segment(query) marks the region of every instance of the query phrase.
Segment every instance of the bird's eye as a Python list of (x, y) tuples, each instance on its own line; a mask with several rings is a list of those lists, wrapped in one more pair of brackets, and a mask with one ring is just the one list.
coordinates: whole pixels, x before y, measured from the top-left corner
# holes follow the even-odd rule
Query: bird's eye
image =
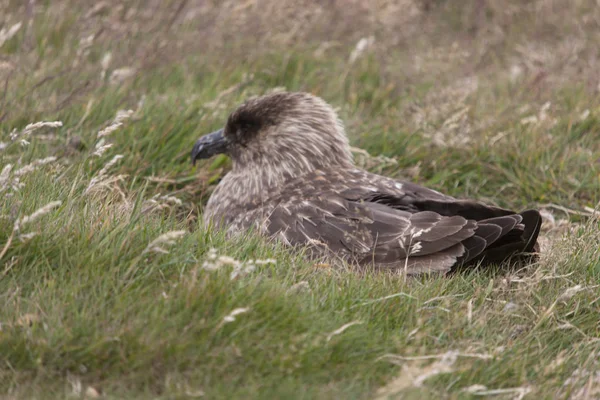
[(246, 132), (243, 128), (239, 128), (236, 132), (236, 136), (237, 142), (240, 146), (245, 148), (246, 146), (247, 148), (246, 143), (248, 140), (248, 136)]
[(237, 131), (236, 129), (236, 134), (238, 141), (242, 143), (250, 141), (259, 131), (260, 125), (256, 123), (250, 122), (244, 122), (239, 123)]

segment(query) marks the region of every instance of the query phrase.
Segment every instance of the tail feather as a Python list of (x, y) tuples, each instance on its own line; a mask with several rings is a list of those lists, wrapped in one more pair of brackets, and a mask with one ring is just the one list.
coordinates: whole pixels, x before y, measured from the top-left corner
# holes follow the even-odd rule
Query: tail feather
[(523, 234), (523, 238), (527, 238), (525, 247), (523, 252), (529, 252), (538, 251), (537, 244), (537, 240), (541, 228), (542, 220), (540, 213), (536, 210), (531, 209), (525, 211), (520, 214), (522, 216), (525, 227)]
[(541, 216), (537, 210), (527, 210), (522, 213), (490, 218), (479, 221), (473, 237), (463, 241), (466, 251), (457, 265), (470, 265), (481, 262), (487, 264), (501, 262), (512, 256), (524, 255), (528, 256), (537, 249), (537, 239), (541, 226)]

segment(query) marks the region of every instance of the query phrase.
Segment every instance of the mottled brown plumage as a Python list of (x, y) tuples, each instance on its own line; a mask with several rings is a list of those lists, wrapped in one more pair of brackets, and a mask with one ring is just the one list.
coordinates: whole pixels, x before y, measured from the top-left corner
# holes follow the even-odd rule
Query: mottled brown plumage
[(511, 256), (534, 251), (541, 223), (540, 215), (535, 209), (518, 213), (469, 200), (460, 200), (421, 186), (370, 173), (355, 166), (343, 125), (331, 107), (321, 99), (306, 93), (279, 92), (247, 101), (230, 115), (224, 128), (198, 140), (192, 152), (192, 159), (207, 158), (217, 153), (226, 153), (233, 159), (233, 168), (219, 183), (209, 200), (204, 213), (204, 220), (233, 234), (255, 228), (263, 235), (275, 238), (290, 246), (308, 245), (316, 255), (333, 255), (359, 266), (371, 266), (415, 273), (435, 271), (446, 272), (457, 266), (473, 264), (479, 261), (501, 262)]

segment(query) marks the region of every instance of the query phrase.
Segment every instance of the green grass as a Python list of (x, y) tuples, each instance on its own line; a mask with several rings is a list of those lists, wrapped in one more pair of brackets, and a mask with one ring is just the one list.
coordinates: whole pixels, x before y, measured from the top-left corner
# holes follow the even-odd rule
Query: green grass
[[(506, 32), (506, 41), (487, 47), (493, 28), (472, 39), (459, 10), (439, 2), (425, 26), (444, 33), (409, 44), (377, 38), (378, 47), (351, 64), (347, 60), (355, 42), (334, 31), (336, 44), (323, 55), (316, 51), (323, 42), (312, 38), (268, 46), (269, 34), (252, 47), (241, 33), (214, 43), (196, 32), (205, 20), (167, 26), (177, 8), (176, 2), (152, 14), (164, 23), (153, 25), (138, 8), (128, 18), (124, 9), (109, 7), (90, 17), (72, 1), (37, 4), (32, 24), (0, 47), (0, 82), (0, 142), (8, 144), (0, 153), (0, 171), (11, 163), (14, 171), (49, 155), (58, 159), (20, 177), (22, 187), (3, 190), (0, 205), (0, 395), (4, 398), (38, 398), (93, 397), (94, 391), (104, 398), (345, 398), (482, 398), (466, 390), (480, 384), (491, 390), (522, 388), (529, 398), (591, 398), (599, 393), (598, 368), (600, 303), (597, 286), (600, 279), (600, 232), (597, 220), (571, 214), (568, 222), (556, 206), (579, 210), (596, 206), (600, 193), (600, 100), (594, 88), (581, 82), (592, 81), (597, 69), (586, 70), (586, 57), (575, 58), (576, 70), (557, 56), (556, 66), (539, 84), (534, 70), (513, 82), (507, 73), (520, 44), (543, 34), (548, 24), (572, 33), (571, 25), (558, 26), (554, 14), (542, 15), (536, 26), (518, 18), (510, 29), (492, 5), (486, 15)], [(511, 208), (546, 207), (559, 222), (544, 226), (545, 252), (539, 262), (517, 272), (506, 267), (405, 280), (401, 275), (355, 273), (342, 266), (313, 265), (298, 254), (251, 235), (231, 242), (198, 222), (214, 182), (230, 167), (225, 157), (190, 166), (189, 153), (196, 138), (222, 126), (229, 112), (243, 99), (279, 87), (316, 93), (341, 110), (352, 145), (396, 161), (366, 160), (367, 169), (395, 177), (406, 178), (459, 197), (474, 197)], [(275, 264), (256, 265), (255, 270), (232, 279), (230, 265), (211, 272), (203, 267), (211, 249), (240, 261), (275, 259)], [(105, 142), (114, 145), (99, 157), (93, 155), (99, 133), (125, 108), (135, 111)], [(63, 122), (63, 127), (36, 131), (23, 146), (9, 134), (40, 120)], [(14, 223), (54, 200), (62, 204), (15, 232)], [(16, 2), (9, 2), (4, 23), (6, 27), (24, 19), (28, 12)], [(150, 242), (171, 231), (186, 232), (171, 243), (159, 244), (168, 254), (149, 250)], [(106, 172), (102, 184), (88, 190), (91, 181), (115, 155), (124, 156)], [(135, 67), (135, 75), (117, 84), (110, 83), (114, 69)], [(453, 41), (470, 50), (479, 67), (455, 54)], [(370, 34), (361, 20), (339, 23), (354, 26), (359, 38)], [(436, 132), (448, 142), (467, 137), (465, 145), (436, 145)], [(475, 89), (460, 83), (466, 72), (479, 80)], [(435, 368), (441, 369), (419, 386), (414, 379)], [(108, 50), (114, 55), (103, 76), (101, 61)], [(92, 32), (98, 37), (82, 51), (80, 42)], [(414, 54), (425, 59), (422, 69), (413, 68)], [(430, 54), (446, 44), (443, 61)], [(459, 352), (455, 360), (441, 364), (441, 356)], [(226, 317), (235, 309), (246, 309), (228, 323)], [(166, 195), (181, 199), (180, 204), (156, 197)], [(522, 122), (534, 114), (540, 123)], [(38, 233), (32, 239), (19, 239), (26, 233)], [(550, 100), (545, 118), (539, 110)], [(435, 354), (439, 359), (410, 359)], [(514, 398), (515, 391), (497, 397)]]

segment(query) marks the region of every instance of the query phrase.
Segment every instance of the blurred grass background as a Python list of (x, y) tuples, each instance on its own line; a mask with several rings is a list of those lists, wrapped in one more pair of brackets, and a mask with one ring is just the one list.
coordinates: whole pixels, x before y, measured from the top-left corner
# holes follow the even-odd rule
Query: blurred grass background
[[(599, 199), (600, 119), (600, 4), (591, 0), (510, 0), (242, 1), (4, 1), (0, 1), (0, 201), (0, 392), (7, 398), (101, 397), (112, 398), (465, 398), (492, 395), (507, 398), (593, 398), (600, 393), (598, 366), (599, 303), (596, 295), (600, 262), (598, 226), (592, 215)], [(191, 167), (188, 155), (196, 138), (222, 126), (229, 112), (246, 97), (283, 89), (308, 91), (324, 98), (340, 111), (360, 165), (376, 172), (421, 183), (458, 197), (472, 197), (511, 208), (539, 207), (545, 212), (542, 261), (523, 271), (485, 271), (447, 278), (404, 279), (390, 276), (358, 276), (342, 268), (310, 265), (299, 256), (252, 238), (234, 243), (201, 228), (197, 218), (216, 181), (230, 168), (225, 156)], [(62, 202), (31, 223), (24, 218), (52, 201)], [(43, 127), (29, 134), (26, 125), (41, 121), (62, 121), (62, 127)], [(218, 256), (234, 256), (233, 267)], [(205, 262), (216, 263), (218, 271), (209, 271)], [(275, 264), (250, 261), (275, 258)]]

